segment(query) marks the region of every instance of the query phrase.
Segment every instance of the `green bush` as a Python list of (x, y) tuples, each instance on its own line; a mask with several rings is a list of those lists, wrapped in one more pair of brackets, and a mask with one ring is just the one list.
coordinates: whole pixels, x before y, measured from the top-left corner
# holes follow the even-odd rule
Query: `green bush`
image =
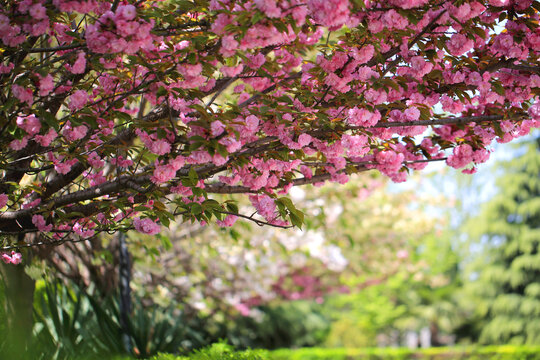
[(324, 348), (284, 349), (276, 350), (269, 353), (268, 360), (456, 360), (460, 359), (467, 360), (540, 360), (540, 347), (514, 346), (496, 346), (492, 347), (476, 347), (434, 348), (414, 350), (401, 348), (368, 348), (364, 349)]
[(330, 329), (330, 319), (324, 315), (321, 305), (308, 301), (292, 301), (277, 305), (260, 306), (256, 308), (260, 315), (256, 318), (250, 317), (238, 317), (232, 321), (228, 321), (227, 327), (219, 336), (238, 349), (253, 348), (265, 349), (296, 348), (315, 346), (324, 342)]
[[(251, 350), (235, 352), (232, 346), (223, 343), (219, 343), (185, 356), (177, 356), (170, 354), (160, 354), (151, 358), (151, 360), (540, 360), (540, 347), (516, 346), (470, 347), (444, 347), (412, 350), (403, 348), (365, 348), (361, 349), (345, 348), (318, 348), (284, 349), (271, 351), (263, 350)], [(116, 360), (131, 360), (126, 358)]]
[[(181, 312), (172, 306), (167, 308), (151, 307), (143, 307), (139, 301), (133, 301), (133, 310), (128, 319), (127, 327), (129, 332), (128, 340), (132, 347), (131, 354), (126, 350), (120, 321), (119, 304), (116, 296), (103, 299), (85, 292), (74, 285), (68, 287), (60, 282), (45, 285), (43, 291), (38, 292), (34, 310), (35, 318), (32, 359), (41, 360), (96, 359), (107, 359), (116, 354), (121, 355), (126, 354), (135, 355), (140, 358), (147, 358), (160, 352), (183, 353), (207, 345), (208, 335), (203, 330), (205, 322), (197, 318), (188, 318)], [(0, 350), (2, 342), (0, 338)]]
[(263, 360), (268, 358), (267, 352), (264, 350), (248, 350), (236, 352), (232, 346), (224, 343), (216, 343), (209, 347), (196, 351), (193, 353), (183, 357), (179, 357), (169, 354), (160, 354), (151, 358), (151, 360)]

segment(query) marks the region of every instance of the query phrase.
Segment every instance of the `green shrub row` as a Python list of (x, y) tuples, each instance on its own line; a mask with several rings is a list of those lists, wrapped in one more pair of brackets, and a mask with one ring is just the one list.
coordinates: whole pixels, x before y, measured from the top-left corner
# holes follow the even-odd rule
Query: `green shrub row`
[(264, 350), (256, 350), (234, 351), (233, 347), (225, 343), (216, 343), (211, 346), (200, 350), (197, 350), (187, 356), (177, 356), (170, 354), (160, 354), (151, 358), (151, 360), (263, 360), (268, 359), (268, 351)]
[(179, 357), (169, 354), (156, 355), (152, 360), (459, 360), (540, 360), (540, 346), (504, 346), (435, 348), (413, 350), (401, 348), (369, 348), (365, 349), (323, 348), (283, 349), (273, 351), (261, 350), (252, 350), (236, 352), (228, 344), (215, 344), (210, 347), (193, 353), (188, 356)]
[(458, 347), (434, 348), (413, 350), (404, 348), (378, 348), (358, 349), (307, 348), (291, 350), (292, 349), (282, 349), (274, 351), (270, 353), (268, 359), (275, 360), (369, 360), (456, 360), (460, 359), (475, 360), (540, 360), (540, 346), (490, 346), (488, 347)]

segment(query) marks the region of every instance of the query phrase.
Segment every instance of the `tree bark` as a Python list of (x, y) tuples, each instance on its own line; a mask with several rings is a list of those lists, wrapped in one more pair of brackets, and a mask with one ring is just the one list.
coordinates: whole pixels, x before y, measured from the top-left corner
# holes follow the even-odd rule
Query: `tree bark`
[(7, 343), (7, 349), (9, 356), (5, 358), (18, 359), (23, 358), (29, 348), (32, 336), (33, 320), (33, 301), (35, 285), (35, 281), (26, 274), (25, 267), (21, 264), (17, 265), (0, 263), (0, 273), (4, 286), (5, 308), (7, 321), (5, 339)]

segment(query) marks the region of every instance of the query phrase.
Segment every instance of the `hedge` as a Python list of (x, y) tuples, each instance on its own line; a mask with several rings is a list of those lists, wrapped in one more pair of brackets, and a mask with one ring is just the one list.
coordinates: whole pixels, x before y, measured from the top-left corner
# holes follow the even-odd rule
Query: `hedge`
[(364, 349), (324, 348), (282, 349), (269, 352), (268, 360), (384, 360), (456, 360), (460, 359), (475, 360), (540, 360), (540, 346), (490, 346), (486, 347), (448, 347), (421, 349), (417, 349), (413, 350), (404, 348), (368, 348)]
[(284, 349), (271, 351), (261, 350), (234, 351), (228, 344), (215, 344), (210, 347), (186, 356), (176, 356), (169, 354), (163, 354), (153, 357), (152, 360), (466, 360), (540, 360), (540, 346), (509, 346), (467, 347), (448, 347), (421, 349), (414, 350), (403, 348), (367, 348), (363, 349), (343, 348), (318, 348)]

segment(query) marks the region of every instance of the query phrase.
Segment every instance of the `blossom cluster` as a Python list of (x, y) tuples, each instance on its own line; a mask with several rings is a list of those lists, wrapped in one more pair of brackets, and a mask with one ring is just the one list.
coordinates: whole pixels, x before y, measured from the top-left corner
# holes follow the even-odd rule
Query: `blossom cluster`
[[(102, 231), (134, 229), (152, 235), (176, 217), (205, 224), (213, 220), (229, 227), (240, 217), (276, 226), (300, 225), (303, 217), (283, 198), (296, 184), (346, 183), (353, 173), (374, 169), (395, 181), (405, 181), (411, 171), (423, 169), (429, 162), (442, 161), (469, 174), (489, 158), (492, 142), (508, 142), (540, 126), (538, 90), (539, 16), (532, 0), (408, 1), (288, 0), (209, 1), (206, 5), (191, 3), (79, 0), (15, 0), (0, 10), (0, 109), (3, 113), (0, 192), (8, 197), (0, 215), (0, 232), (39, 231), (59, 241), (68, 233), (89, 237)], [(247, 196), (258, 215), (240, 214), (230, 202), (217, 202), (211, 194), (243, 193)]]
[(5, 264), (10, 264), (17, 265), (21, 263), (22, 261), (22, 254), (14, 251), (13, 250), (10, 254), (4, 253), (3, 253), (0, 255)]

